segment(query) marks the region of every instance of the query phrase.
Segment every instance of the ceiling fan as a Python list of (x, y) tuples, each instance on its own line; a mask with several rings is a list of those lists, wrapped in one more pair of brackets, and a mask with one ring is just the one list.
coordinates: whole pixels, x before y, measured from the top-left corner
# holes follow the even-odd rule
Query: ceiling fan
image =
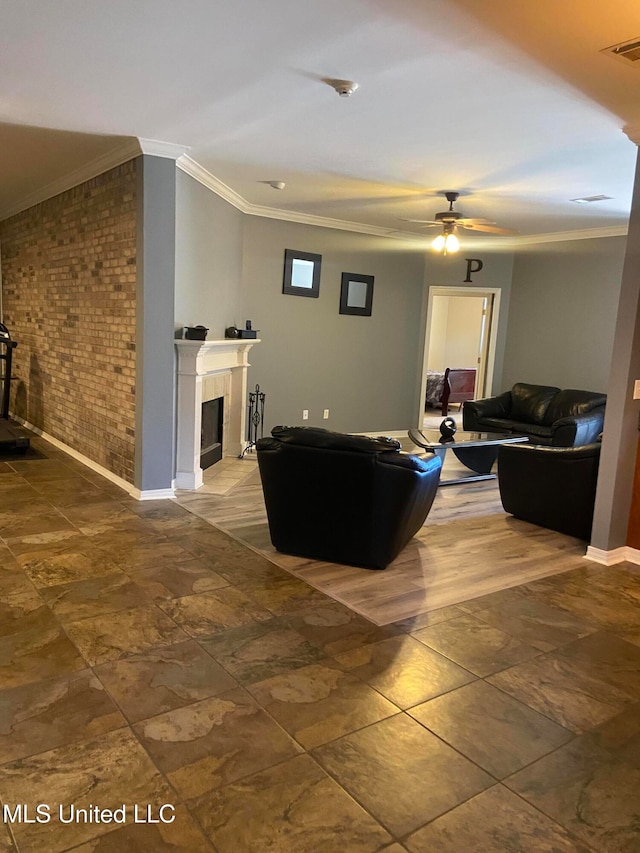
[(466, 218), (459, 212), (452, 208), (459, 196), (459, 192), (448, 191), (443, 193), (449, 204), (449, 210), (435, 213), (435, 220), (404, 219), (403, 221), (424, 225), (428, 227), (437, 226), (442, 226), (442, 233), (436, 237), (432, 244), (433, 249), (444, 253), (457, 251), (459, 247), (459, 242), (455, 234), (457, 228), (502, 235), (512, 235), (518, 233), (517, 231), (500, 227), (490, 220), (482, 218)]

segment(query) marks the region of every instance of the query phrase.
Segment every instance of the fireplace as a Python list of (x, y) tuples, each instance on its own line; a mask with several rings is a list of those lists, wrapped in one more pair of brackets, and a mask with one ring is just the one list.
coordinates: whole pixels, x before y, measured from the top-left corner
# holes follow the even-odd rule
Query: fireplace
[[(239, 456), (247, 445), (247, 388), (248, 354), (251, 347), (260, 343), (260, 339), (250, 340), (226, 340), (200, 341), (182, 339), (175, 341), (177, 353), (177, 395), (176, 488), (192, 490), (200, 488), (203, 483), (203, 469), (212, 463), (201, 459), (202, 448), (217, 444), (221, 445), (219, 452), (221, 456)], [(204, 404), (221, 398), (223, 402), (221, 408), (213, 419), (214, 425), (222, 421), (222, 428), (216, 439), (203, 441), (205, 430), (203, 418), (207, 417)]]
[(224, 397), (219, 397), (202, 403), (201, 426), (200, 466), (204, 471), (222, 459)]

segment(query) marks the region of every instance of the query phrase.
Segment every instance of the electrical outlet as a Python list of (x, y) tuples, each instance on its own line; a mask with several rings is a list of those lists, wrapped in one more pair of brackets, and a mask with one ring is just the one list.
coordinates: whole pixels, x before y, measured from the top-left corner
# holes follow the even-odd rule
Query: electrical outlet
[(323, 419), (328, 419), (329, 417), (329, 409), (324, 409), (323, 412)]
[(308, 420), (309, 416), (309, 410), (305, 409), (302, 412), (302, 419), (304, 420)]

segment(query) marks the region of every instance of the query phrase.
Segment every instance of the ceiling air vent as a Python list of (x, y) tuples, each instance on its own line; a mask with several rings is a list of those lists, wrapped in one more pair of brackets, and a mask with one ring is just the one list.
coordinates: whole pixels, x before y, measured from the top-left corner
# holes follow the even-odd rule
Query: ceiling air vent
[(584, 204), (602, 201), (607, 200), (612, 200), (612, 197), (602, 194), (598, 195), (593, 195), (593, 196), (570, 199), (572, 202)]
[[(632, 40), (603, 49), (601, 52), (631, 64), (640, 63), (640, 38), (639, 37)], [(635, 67), (640, 68), (640, 64)]]

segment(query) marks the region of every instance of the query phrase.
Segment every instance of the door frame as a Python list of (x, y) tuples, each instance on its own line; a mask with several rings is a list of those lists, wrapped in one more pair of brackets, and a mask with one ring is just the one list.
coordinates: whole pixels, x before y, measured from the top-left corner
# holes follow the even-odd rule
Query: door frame
[(502, 288), (450, 286), (429, 285), (428, 290), (428, 301), (424, 329), (424, 345), (422, 359), (422, 377), (420, 385), (420, 395), (418, 408), (419, 428), (422, 426), (427, 379), (427, 363), (429, 348), (434, 296), (455, 296), (485, 298), (491, 296), (491, 313), (489, 319), (489, 334), (486, 363), (486, 376), (484, 396), (491, 396), (493, 388), (493, 377), (496, 355), (498, 326)]

